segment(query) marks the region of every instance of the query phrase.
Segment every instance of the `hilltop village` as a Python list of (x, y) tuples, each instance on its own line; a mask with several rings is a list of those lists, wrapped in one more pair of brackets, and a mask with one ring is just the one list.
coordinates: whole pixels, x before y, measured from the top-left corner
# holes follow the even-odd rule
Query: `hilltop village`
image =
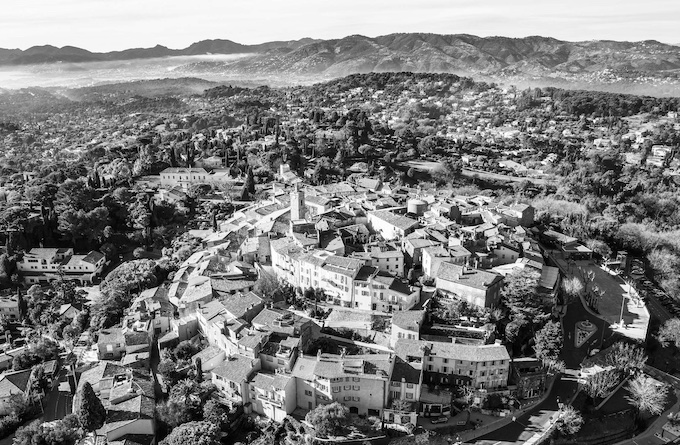
[(76, 90), (68, 99), (45, 91), (36, 99), (19, 92), (1, 98), (15, 110), (0, 127), (3, 143), (0, 227), (4, 242), (0, 259), (1, 313), (4, 341), (0, 361), (0, 432), (20, 445), (34, 443), (156, 444), (203, 443), (303, 444), (312, 443), (541, 443), (612, 443), (641, 434), (674, 441), (680, 434), (680, 417), (667, 415), (677, 401), (679, 324), (678, 151), (680, 124), (674, 100), (547, 89), (520, 91), (449, 75), (361, 74), (314, 86), (279, 89), (218, 86), (200, 94), (140, 96), (135, 85)]

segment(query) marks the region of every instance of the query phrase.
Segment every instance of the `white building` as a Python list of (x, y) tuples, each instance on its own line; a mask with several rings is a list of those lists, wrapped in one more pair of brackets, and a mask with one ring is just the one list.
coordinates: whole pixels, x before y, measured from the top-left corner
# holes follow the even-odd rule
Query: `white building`
[(203, 168), (168, 167), (160, 173), (161, 187), (167, 189), (171, 189), (176, 187), (180, 187), (187, 190), (192, 184), (206, 184), (209, 180), (210, 174)]
[(24, 280), (28, 284), (45, 284), (62, 276), (64, 280), (71, 280), (83, 283), (91, 283), (102, 271), (105, 264), (105, 257), (101, 252), (92, 251), (85, 255), (75, 255), (72, 248), (35, 248), (24, 254), (22, 261), (17, 263), (17, 267)]

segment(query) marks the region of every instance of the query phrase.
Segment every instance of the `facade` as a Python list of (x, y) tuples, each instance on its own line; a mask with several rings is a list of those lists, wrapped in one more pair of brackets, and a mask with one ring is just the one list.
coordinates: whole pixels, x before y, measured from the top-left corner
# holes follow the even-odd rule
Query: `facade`
[(422, 266), (422, 253), (425, 248), (433, 247), (441, 244), (441, 243), (431, 240), (423, 238), (415, 238), (415, 234), (402, 240), (402, 248), (406, 256), (407, 261), (411, 264), (414, 269), (420, 269)]
[(284, 418), (295, 410), (297, 405), (296, 394), (296, 379), (289, 374), (279, 373), (272, 374), (260, 372), (254, 375), (248, 383), (250, 401), (253, 412), (263, 415), (277, 422), (282, 422)]
[(297, 392), (297, 407), (307, 411), (313, 410), (319, 405), (332, 403), (336, 401), (348, 407), (351, 413), (382, 417), (383, 410), (387, 403), (389, 394), (389, 381), (394, 364), (394, 356), (386, 354), (376, 354), (356, 356), (344, 356), (319, 353), (316, 357), (301, 356), (297, 361), (291, 374), (296, 378)]
[(376, 210), (368, 213), (368, 221), (374, 231), (382, 236), (386, 240), (394, 240), (402, 238), (415, 230), (419, 225), (418, 221), (405, 216), (398, 215), (388, 210)]
[(451, 384), (471, 386), (478, 389), (494, 390), (507, 387), (510, 368), (510, 357), (505, 347), (499, 343), (484, 345), (476, 345), (425, 341), (420, 340), (398, 339), (394, 349), (398, 356), (408, 363), (416, 364), (420, 362), (424, 374), (422, 382), (436, 384)]
[(85, 255), (75, 255), (72, 248), (33, 248), (23, 256), (22, 261), (17, 263), (17, 267), (26, 284), (45, 284), (60, 277), (66, 280), (76, 281), (80, 283), (92, 283), (94, 279), (100, 275), (105, 264), (105, 257), (101, 252), (92, 251)]
[(392, 319), (390, 346), (394, 347), (399, 339), (405, 339), (420, 340), (420, 330), (424, 323), (426, 315), (426, 310), (395, 312)]
[(361, 254), (361, 256), (367, 259), (367, 264), (377, 267), (381, 271), (400, 277), (404, 276), (404, 255), (400, 248), (393, 243), (380, 243), (366, 246), (366, 252)]
[(249, 387), (247, 383), (251, 375), (259, 369), (259, 361), (237, 354), (229, 357), (219, 366), (211, 371), (211, 382), (216, 385), (219, 390), (219, 395), (223, 402), (232, 407), (236, 405), (242, 405), (248, 402)]
[(21, 319), (21, 315), (19, 301), (19, 297), (15, 295), (11, 295), (13, 296), (0, 297), (0, 315), (1, 315), (12, 321), (17, 321)]
[(440, 245), (429, 247), (422, 250), (422, 269), (424, 274), (430, 277), (435, 277), (441, 263), (446, 262), (453, 263), (453, 259), (449, 253), (449, 251)]
[(165, 189), (171, 189), (177, 187), (187, 190), (192, 184), (204, 184), (209, 181), (210, 175), (204, 168), (169, 167), (162, 171), (161, 170), (160, 177), (161, 187)]
[(436, 288), (446, 294), (460, 298), (471, 304), (481, 307), (493, 307), (497, 305), (503, 280), (503, 276), (490, 272), (471, 268), (448, 263), (442, 263), (439, 268), (436, 278)]
[(376, 310), (386, 312), (407, 311), (418, 303), (420, 296), (420, 288), (411, 288), (400, 280), (371, 266), (362, 266), (354, 280), (354, 307), (359, 309), (368, 310)]

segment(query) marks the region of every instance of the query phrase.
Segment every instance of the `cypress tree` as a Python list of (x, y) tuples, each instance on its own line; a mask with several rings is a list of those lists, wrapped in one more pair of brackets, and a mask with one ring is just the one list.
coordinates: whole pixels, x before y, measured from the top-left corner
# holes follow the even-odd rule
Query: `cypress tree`
[(101, 401), (95, 393), (90, 383), (86, 382), (82, 389), (78, 405), (76, 409), (75, 413), (84, 430), (90, 432), (94, 431), (102, 427), (106, 419), (106, 411)]

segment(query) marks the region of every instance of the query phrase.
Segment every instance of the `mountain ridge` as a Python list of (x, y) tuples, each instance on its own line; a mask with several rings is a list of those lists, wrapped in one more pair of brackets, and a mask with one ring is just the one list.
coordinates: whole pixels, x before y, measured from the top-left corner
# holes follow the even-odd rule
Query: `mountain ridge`
[(640, 73), (678, 79), (680, 75), (680, 47), (651, 40), (633, 42), (606, 40), (593, 40), (573, 42), (540, 36), (516, 38), (500, 36), (483, 37), (467, 34), (395, 33), (374, 37), (352, 35), (337, 39), (307, 39), (267, 42), (254, 45), (246, 45), (225, 39), (215, 39), (196, 42), (183, 49), (171, 49), (161, 45), (150, 48), (135, 48), (104, 53), (97, 53), (71, 46), (59, 48), (50, 45), (36, 46), (24, 50), (0, 49), (0, 64), (4, 66), (64, 62), (77, 63), (175, 56), (190, 56), (208, 54), (242, 54), (246, 57), (228, 61), (198, 61), (180, 66), (178, 70), (189, 75), (204, 71), (258, 74), (307, 75), (337, 77), (355, 73), (393, 71), (436, 72), (463, 72), (504, 77), (521, 76), (548, 77), (590, 76), (594, 73), (626, 76)]

